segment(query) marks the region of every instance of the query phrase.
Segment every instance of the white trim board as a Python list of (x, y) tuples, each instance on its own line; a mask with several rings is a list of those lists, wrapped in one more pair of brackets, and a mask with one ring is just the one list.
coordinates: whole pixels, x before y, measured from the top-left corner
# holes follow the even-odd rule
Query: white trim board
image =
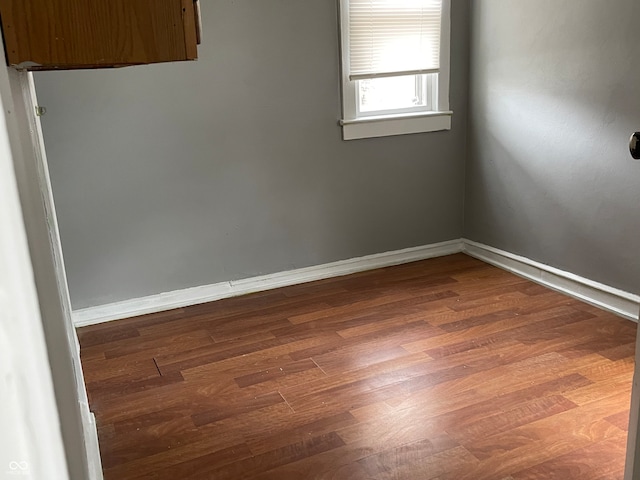
[(231, 297), (329, 278), (395, 265), (462, 252), (493, 265), (631, 320), (637, 321), (640, 296), (632, 294), (550, 266), (502, 250), (465, 239), (459, 239), (440, 243), (371, 255), (267, 275), (168, 292), (74, 311), (73, 316), (74, 325), (78, 327), (90, 325), (204, 303)]
[(463, 250), (463, 240), (453, 240), (439, 243), (376, 254), (261, 276), (168, 292), (74, 311), (72, 317), (76, 327), (90, 325), (204, 303), (231, 297), (329, 278), (395, 265), (459, 253)]
[(469, 240), (463, 239), (463, 252), (478, 259), (523, 277), (552, 289), (566, 294), (631, 320), (638, 321), (638, 315), (640, 300), (640, 296), (555, 268), (515, 254)]

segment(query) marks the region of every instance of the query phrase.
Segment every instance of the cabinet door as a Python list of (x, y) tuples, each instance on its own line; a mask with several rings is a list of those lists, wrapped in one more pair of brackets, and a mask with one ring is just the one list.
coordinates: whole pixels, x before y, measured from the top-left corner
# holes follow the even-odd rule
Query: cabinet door
[(196, 6), (193, 0), (0, 0), (0, 12), (7, 55), (9, 65), (33, 70), (106, 67), (197, 59), (197, 29)]

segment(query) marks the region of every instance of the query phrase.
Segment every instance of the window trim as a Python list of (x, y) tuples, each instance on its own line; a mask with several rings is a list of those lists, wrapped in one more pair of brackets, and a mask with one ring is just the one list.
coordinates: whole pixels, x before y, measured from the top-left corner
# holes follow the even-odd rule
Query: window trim
[(367, 115), (357, 116), (357, 80), (351, 81), (349, 77), (349, 64), (348, 7), (348, 0), (339, 0), (340, 51), (341, 61), (342, 118), (339, 122), (343, 130), (343, 140), (348, 140), (446, 130), (451, 130), (451, 117), (453, 112), (449, 110), (450, 58), (451, 0), (442, 0), (442, 12), (440, 64), (440, 70), (438, 77), (436, 109), (416, 112), (379, 115)]

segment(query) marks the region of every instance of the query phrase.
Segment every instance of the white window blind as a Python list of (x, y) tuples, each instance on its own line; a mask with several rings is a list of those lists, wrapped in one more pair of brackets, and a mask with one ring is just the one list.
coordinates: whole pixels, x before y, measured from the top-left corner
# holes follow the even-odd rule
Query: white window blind
[(354, 80), (415, 74), (438, 73), (440, 66), (440, 49), (442, 6), (442, 0), (349, 0), (349, 60), (350, 66), (349, 79)]

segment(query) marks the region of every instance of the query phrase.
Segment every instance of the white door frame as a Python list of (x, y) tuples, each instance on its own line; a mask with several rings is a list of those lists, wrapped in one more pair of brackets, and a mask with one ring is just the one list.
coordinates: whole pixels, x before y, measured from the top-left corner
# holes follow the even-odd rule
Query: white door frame
[(103, 479), (95, 420), (89, 408), (80, 359), (80, 348), (71, 315), (71, 308), (55, 209), (40, 121), (36, 113), (37, 98), (32, 74), (5, 68), (0, 71), (0, 82), (7, 82), (11, 90), (13, 121), (9, 126), (12, 151), (20, 157), (14, 163), (19, 195), (24, 215), (24, 221), (32, 262), (46, 342), (51, 346), (48, 353), (53, 379), (69, 473), (72, 480), (99, 480)]
[[(0, 145), (11, 153), (0, 152), (1, 160), (13, 163), (10, 177), (16, 185), (20, 204), (22, 229), (26, 236), (33, 280), (37, 292), (34, 307), (39, 309), (39, 326), (44, 335), (45, 352), (57, 409), (56, 415), (52, 417), (62, 438), (62, 447), (66, 457), (66, 470), (71, 480), (102, 480), (102, 473), (95, 421), (89, 409), (81, 366), (78, 341), (71, 317), (71, 310), (56, 216), (39, 118), (35, 110), (36, 101), (33, 75), (0, 65), (0, 95), (2, 102), (0, 142), (6, 137), (6, 145)], [(34, 478), (55, 478), (51, 469)], [(12, 232), (11, 228), (0, 223), (0, 230)], [(5, 477), (0, 463), (0, 479)]]
[(60, 419), (56, 401), (33, 271), (13, 163), (14, 155), (10, 141), (11, 103), (5, 77), (0, 77), (0, 327), (0, 478), (10, 478), (68, 480), (69, 476), (60, 428)]

